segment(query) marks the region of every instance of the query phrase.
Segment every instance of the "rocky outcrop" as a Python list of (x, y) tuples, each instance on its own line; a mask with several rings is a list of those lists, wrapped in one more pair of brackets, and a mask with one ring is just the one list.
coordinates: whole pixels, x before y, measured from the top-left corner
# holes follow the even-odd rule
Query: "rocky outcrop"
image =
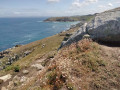
[(89, 37), (93, 38), (92, 39), (104, 42), (108, 42), (113, 43), (115, 42), (120, 43), (120, 8), (116, 8), (116, 9), (111, 10), (103, 12), (104, 13), (96, 14), (96, 17), (94, 19), (87, 23), (84, 23), (84, 25), (82, 25), (78, 31), (70, 37), (67, 41), (63, 41), (60, 48), (66, 45), (68, 45), (74, 42), (76, 42), (82, 39), (85, 34), (91, 35)]
[[(32, 53), (33, 50), (28, 50), (20, 52), (22, 53), (16, 54), (12, 54), (11, 51), (7, 50), (0, 52), (0, 60), (1, 58), (0, 63), (0, 70), (2, 70), (6, 68), (8, 66), (12, 64), (16, 61), (18, 61), (18, 60), (27, 56)], [(3, 60), (2, 61), (2, 59), (3, 59)]]
[(40, 64), (34, 64), (30, 67), (36, 68), (37, 71), (38, 69), (38, 71), (43, 69), (43, 66)]
[(22, 73), (24, 74), (28, 74), (30, 72), (27, 70), (23, 70)]
[(60, 47), (60, 48), (67, 45), (71, 44), (71, 43), (79, 41), (81, 38), (82, 40), (83, 35), (87, 34), (86, 33), (86, 27), (87, 23), (84, 23), (79, 29), (79, 30), (72, 35), (67, 41), (63, 41)]
[(1, 77), (0, 76), (0, 80), (4, 80), (2, 81), (5, 82), (10, 79), (11, 79), (12, 75), (9, 74)]
[(91, 22), (88, 23), (87, 28), (87, 33), (92, 36), (93, 39), (107, 42), (120, 42), (120, 8), (115, 9), (111, 10), (98, 14)]

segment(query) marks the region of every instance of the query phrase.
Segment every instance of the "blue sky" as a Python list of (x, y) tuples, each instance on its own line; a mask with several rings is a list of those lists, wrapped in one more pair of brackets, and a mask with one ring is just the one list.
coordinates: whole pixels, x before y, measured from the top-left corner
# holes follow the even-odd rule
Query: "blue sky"
[(120, 0), (0, 0), (0, 17), (34, 17), (38, 16), (36, 17), (43, 16), (66, 16), (79, 15), (83, 15), (97, 13), (110, 9), (118, 7), (120, 7)]

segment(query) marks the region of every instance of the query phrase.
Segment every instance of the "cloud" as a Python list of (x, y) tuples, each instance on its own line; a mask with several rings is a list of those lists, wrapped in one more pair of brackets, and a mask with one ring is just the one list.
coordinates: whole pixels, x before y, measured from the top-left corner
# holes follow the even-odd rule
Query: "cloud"
[(115, 2), (118, 4), (120, 4), (120, 2)]
[(48, 0), (49, 3), (59, 2), (61, 0)]
[(103, 5), (99, 5), (98, 8), (105, 8), (107, 7)]
[(80, 7), (88, 5), (92, 3), (98, 2), (98, 0), (86, 0), (82, 2), (79, 1), (81, 0), (76, 0), (71, 4), (76, 7)]
[(80, 7), (82, 4), (78, 1), (80, 0), (77, 0), (71, 4), (74, 6)]
[(97, 0), (87, 0), (87, 2), (91, 2), (91, 3), (99, 1)]
[(114, 5), (112, 3), (108, 3), (108, 6), (112, 7)]

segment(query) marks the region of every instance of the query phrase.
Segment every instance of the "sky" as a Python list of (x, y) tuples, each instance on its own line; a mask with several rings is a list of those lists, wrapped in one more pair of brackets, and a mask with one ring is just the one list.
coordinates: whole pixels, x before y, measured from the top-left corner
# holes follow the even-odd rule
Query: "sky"
[(84, 15), (98, 13), (102, 12), (106, 10), (112, 9), (118, 7), (120, 7), (120, 0), (0, 0), (0, 17), (39, 17), (46, 16), (44, 17), (49, 16), (67, 16), (80, 15)]

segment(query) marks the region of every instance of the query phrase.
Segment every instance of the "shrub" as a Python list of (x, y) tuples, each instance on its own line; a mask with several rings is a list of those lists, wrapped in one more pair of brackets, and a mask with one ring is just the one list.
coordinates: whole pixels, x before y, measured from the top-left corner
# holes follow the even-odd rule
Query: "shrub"
[(16, 66), (14, 66), (14, 70), (15, 72), (19, 72), (20, 70), (20, 66), (18, 65)]

